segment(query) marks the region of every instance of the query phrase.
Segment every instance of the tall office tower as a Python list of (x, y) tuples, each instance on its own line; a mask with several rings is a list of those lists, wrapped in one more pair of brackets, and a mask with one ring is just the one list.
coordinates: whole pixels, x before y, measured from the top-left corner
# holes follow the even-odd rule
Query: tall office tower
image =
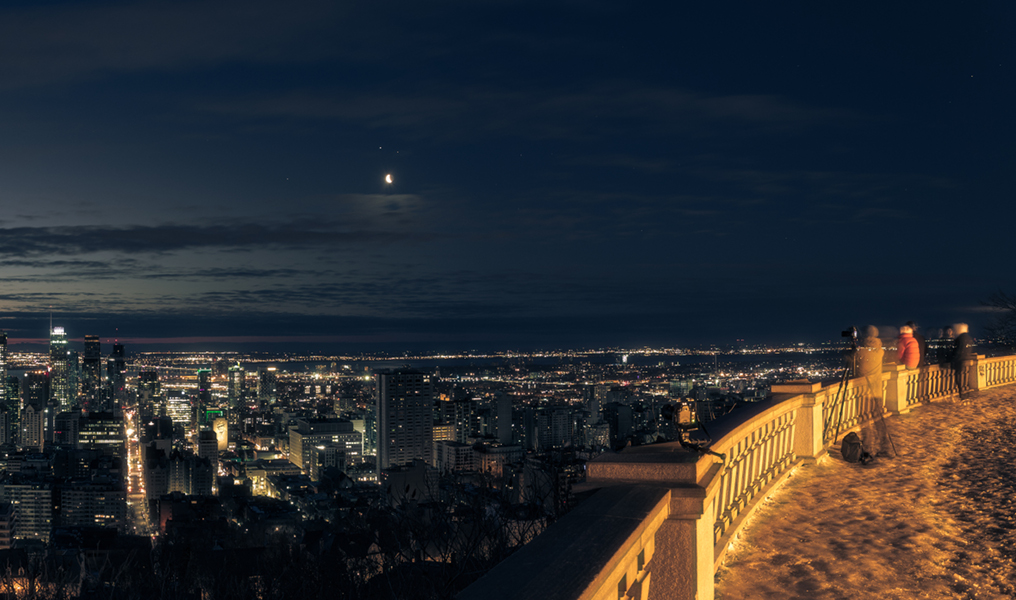
[(217, 434), (212, 430), (199, 430), (196, 442), (196, 453), (198, 457), (208, 460), (211, 464), (213, 473), (217, 474), (219, 461), (218, 454), (219, 450), (218, 445)]
[(122, 409), (126, 399), (126, 358), (123, 344), (114, 343), (112, 351), (107, 360), (107, 381), (109, 388), (109, 395), (110, 401), (115, 412)]
[(377, 407), (375, 402), (373, 405), (369, 406), (365, 412), (364, 419), (363, 453), (367, 456), (376, 456), (377, 452)]
[(257, 396), (259, 409), (263, 411), (276, 402), (277, 386), (277, 371), (275, 367), (270, 367), (259, 369), (258, 378)]
[(8, 362), (7, 353), (7, 336), (6, 332), (0, 331), (0, 406), (9, 406), (7, 392), (7, 366)]
[(243, 367), (238, 364), (228, 369), (227, 378), (227, 392), (228, 408), (232, 411), (240, 407), (243, 401), (243, 397), (245, 389), (245, 373)]
[(166, 413), (172, 420), (174, 424), (179, 424), (184, 426), (185, 430), (189, 430), (192, 423), (192, 413), (193, 413), (191, 400), (179, 392), (168, 396), (166, 400)]
[(85, 405), (91, 408), (97, 408), (101, 400), (101, 344), (97, 335), (86, 335), (84, 339), (84, 355), (82, 361), (82, 394)]
[(23, 406), (32, 405), (41, 410), (47, 406), (50, 393), (50, 373), (46, 371), (40, 370), (26, 373), (24, 378), (22, 392)]
[(601, 413), (601, 398), (596, 395), (596, 386), (591, 384), (582, 385), (583, 403), (590, 414), (591, 424), (596, 424), (602, 420)]
[(454, 400), (442, 400), (438, 402), (437, 413), (438, 420), (446, 424), (451, 424), (455, 426), (455, 435), (454, 440), (464, 444), (472, 434), (477, 413), (477, 401), (467, 398), (461, 398)]
[(8, 438), (11, 443), (17, 443), (19, 439), (19, 428), (21, 408), (21, 380), (16, 376), (8, 376), (4, 384), (6, 394), (8, 410), (8, 421), (9, 431)]
[(377, 472), (393, 467), (411, 464), (414, 459), (421, 459), (431, 464), (433, 416), (433, 388), (430, 376), (418, 371), (404, 370), (376, 374), (377, 454)]
[(207, 411), (211, 405), (211, 371), (207, 369), (201, 369), (197, 371), (198, 387), (198, 391), (195, 406), (196, 413), (194, 421), (196, 427), (202, 425), (206, 425), (206, 415)]
[(25, 409), (22, 411), (21, 420), (21, 427), (19, 444), (23, 449), (40, 452), (44, 449), (45, 441), (45, 434), (46, 408), (38, 408), (33, 404), (26, 403)]
[(9, 389), (7, 373), (7, 333), (0, 331), (0, 409), (5, 413), (4, 428), (0, 435), (5, 443), (16, 443), (17, 421), (20, 404), (16, 395), (12, 397), (9, 393)]
[(53, 327), (50, 336), (50, 362), (51, 378), (50, 387), (51, 399), (63, 410), (68, 410), (72, 402), (70, 395), (67, 338), (64, 327)]
[(45, 415), (48, 409), (50, 393), (50, 372), (41, 370), (25, 373), (20, 392), (22, 401), (21, 405), (19, 429), (17, 435), (17, 443), (23, 448), (36, 449), (41, 450), (45, 434)]
[(138, 402), (138, 411), (144, 421), (154, 416), (159, 415), (162, 404), (161, 386), (157, 371), (151, 370), (145, 370), (138, 373), (138, 382), (137, 386)]
[(75, 406), (81, 404), (80, 394), (82, 373), (81, 372), (81, 362), (79, 352), (70, 349), (67, 353), (68, 393), (70, 404)]
[(496, 432), (499, 443), (504, 444), (512, 444), (512, 401), (510, 396), (503, 391), (498, 391), (495, 396), (497, 404), (496, 423)]

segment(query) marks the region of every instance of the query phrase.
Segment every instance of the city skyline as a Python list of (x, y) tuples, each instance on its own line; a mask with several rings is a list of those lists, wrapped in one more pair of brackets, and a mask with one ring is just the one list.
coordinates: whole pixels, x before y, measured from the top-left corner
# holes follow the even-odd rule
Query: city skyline
[(1007, 33), (1016, 9), (998, 1), (961, 9), (935, 2), (918, 11), (878, 5), (761, 7), (744, 1), (715, 6), (501, 3), (381, 3), (363, 7), (312, 1), (295, 8), (268, 2), (66, 2), (8, 3), (0, 12), (0, 210), (0, 326), (13, 340), (44, 339), (50, 311), (76, 337), (90, 334), (182, 349), (208, 343), (222, 348), (421, 349), (594, 347), (828, 340), (848, 325), (970, 322), (977, 337), (990, 314), (980, 303), (997, 289), (1011, 290), (1007, 224), (1012, 220), (1014, 61)]

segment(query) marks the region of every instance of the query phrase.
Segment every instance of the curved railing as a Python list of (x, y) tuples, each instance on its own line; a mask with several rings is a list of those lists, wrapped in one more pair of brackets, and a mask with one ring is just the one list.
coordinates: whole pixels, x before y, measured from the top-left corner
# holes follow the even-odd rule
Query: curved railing
[[(958, 382), (972, 391), (1016, 383), (1016, 356), (988, 358), (979, 355), (956, 371), (949, 365), (931, 365), (912, 370), (889, 364), (881, 375), (881, 399), (870, 393), (869, 383), (861, 377), (826, 386), (804, 382), (773, 386), (773, 399), (734, 412), (712, 425), (714, 454), (698, 455), (672, 443), (633, 448), (617, 454), (603, 455), (587, 465), (588, 484), (608, 488), (594, 494), (586, 511), (582, 505), (525, 547), (464, 591), (460, 599), (512, 600), (535, 596), (560, 600), (640, 598), (711, 599), (713, 576), (733, 535), (768, 492), (803, 462), (819, 461), (844, 434), (886, 414), (902, 414), (919, 405), (956, 395)], [(574, 542), (575, 530), (609, 531), (622, 547)], [(562, 576), (576, 560), (571, 554), (580, 552), (583, 572), (562, 586)], [(636, 506), (629, 501), (609, 501), (623, 493), (646, 500)]]
[(1015, 357), (1009, 356), (986, 358), (979, 357), (976, 367), (978, 371), (978, 377), (983, 377), (987, 388), (1010, 384), (1016, 382), (1016, 360), (1011, 360)]

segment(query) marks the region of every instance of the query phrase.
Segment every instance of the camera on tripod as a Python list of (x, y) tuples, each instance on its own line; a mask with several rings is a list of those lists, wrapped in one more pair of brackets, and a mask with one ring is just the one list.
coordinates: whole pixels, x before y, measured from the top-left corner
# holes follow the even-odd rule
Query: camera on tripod
[(858, 331), (856, 327), (851, 326), (850, 328), (841, 332), (841, 336), (845, 338), (849, 338), (856, 341), (858, 337)]

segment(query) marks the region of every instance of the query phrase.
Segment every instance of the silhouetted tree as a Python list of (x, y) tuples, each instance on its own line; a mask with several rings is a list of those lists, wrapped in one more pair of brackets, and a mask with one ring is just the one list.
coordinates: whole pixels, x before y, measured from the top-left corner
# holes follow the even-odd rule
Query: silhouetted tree
[(1016, 296), (999, 290), (989, 296), (983, 304), (992, 309), (992, 317), (986, 329), (989, 335), (1008, 347), (1016, 346)]

